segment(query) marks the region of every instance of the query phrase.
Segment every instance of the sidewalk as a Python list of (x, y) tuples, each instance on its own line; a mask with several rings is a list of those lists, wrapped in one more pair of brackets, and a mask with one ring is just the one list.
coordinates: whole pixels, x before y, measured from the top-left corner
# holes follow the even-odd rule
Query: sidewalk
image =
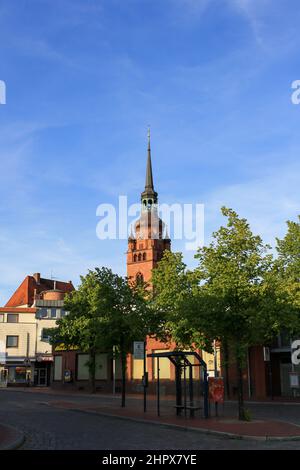
[(134, 421), (179, 428), (228, 437), (235, 438), (244, 438), (262, 440), (300, 440), (300, 427), (293, 424), (279, 421), (254, 420), (250, 422), (241, 422), (234, 418), (211, 418), (207, 420), (199, 417), (189, 418), (182, 416), (175, 416), (175, 409), (172, 414), (166, 410), (161, 410), (161, 416), (158, 417), (151, 409), (145, 413), (134, 407), (127, 405), (125, 409), (116, 404), (116, 406), (111, 405), (94, 406), (90, 404), (80, 404), (69, 401), (52, 401), (46, 404), (54, 407), (76, 411), (99, 414), (103, 416), (111, 416), (122, 419), (128, 419)]
[(11, 450), (16, 449), (21, 446), (24, 441), (24, 434), (20, 431), (15, 428), (6, 425), (0, 424), (0, 451), (3, 450)]
[[(51, 407), (80, 412), (98, 414), (104, 416), (112, 416), (116, 418), (164, 426), (174, 427), (186, 430), (190, 430), (232, 438), (266, 440), (300, 440), (300, 410), (298, 402), (293, 404), (297, 407), (298, 418), (296, 422), (290, 417), (295, 415), (294, 410), (290, 410), (281, 402), (263, 402), (266, 407), (261, 414), (256, 408), (253, 413), (254, 420), (247, 422), (243, 422), (236, 419), (237, 409), (236, 402), (226, 402), (225, 407), (219, 406), (219, 417), (203, 418), (203, 409), (196, 411), (194, 419), (187, 416), (176, 416), (175, 403), (175, 397), (171, 396), (161, 397), (160, 406), (160, 416), (157, 416), (157, 408), (156, 397), (152, 395), (147, 396), (147, 412), (143, 413), (143, 399), (141, 395), (128, 394), (126, 398), (126, 409), (120, 406), (121, 400), (120, 395), (109, 395), (98, 393), (94, 394), (72, 391), (61, 391), (50, 389), (25, 388), (13, 390), (28, 393), (36, 393), (39, 397), (39, 404), (46, 405)], [(263, 408), (263, 403), (257, 402), (259, 409)], [(212, 407), (212, 416), (214, 413), (214, 407)], [(272, 405), (276, 405), (273, 410)]]
[[(300, 426), (292, 422), (288, 422), (288, 416), (282, 416), (278, 419), (269, 418), (255, 419), (249, 422), (242, 422), (236, 419), (236, 403), (226, 403), (225, 414), (221, 405), (218, 419), (214, 417), (207, 419), (203, 419), (203, 409), (196, 411), (194, 419), (187, 416), (176, 416), (175, 399), (170, 396), (162, 397), (160, 405), (160, 416), (157, 416), (156, 397), (152, 395), (147, 397), (147, 412), (143, 413), (143, 401), (141, 395), (126, 395), (126, 408), (121, 408), (119, 395), (90, 394), (84, 393), (49, 390), (27, 389), (21, 391), (36, 393), (40, 396), (39, 403), (51, 407), (80, 412), (96, 414), (134, 421), (186, 430), (191, 430), (231, 438), (265, 440), (300, 440)], [(272, 410), (268, 402), (268, 408)], [(212, 414), (215, 412), (212, 406)]]

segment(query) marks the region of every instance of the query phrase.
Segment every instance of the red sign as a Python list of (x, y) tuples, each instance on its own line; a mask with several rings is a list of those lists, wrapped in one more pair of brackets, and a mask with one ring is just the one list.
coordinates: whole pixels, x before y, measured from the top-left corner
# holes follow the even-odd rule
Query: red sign
[(213, 377), (209, 377), (208, 379), (209, 383), (209, 399), (211, 402), (220, 403), (224, 403), (224, 381), (223, 377), (216, 377), (218, 378)]
[(37, 361), (40, 362), (53, 362), (53, 356), (37, 356)]

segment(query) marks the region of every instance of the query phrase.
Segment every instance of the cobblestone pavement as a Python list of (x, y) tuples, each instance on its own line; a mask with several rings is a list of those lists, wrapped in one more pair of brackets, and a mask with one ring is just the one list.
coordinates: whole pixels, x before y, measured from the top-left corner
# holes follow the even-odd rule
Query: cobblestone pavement
[[(30, 393), (8, 390), (0, 390), (0, 422), (12, 425), (23, 431), (27, 438), (21, 449), (41, 449), (45, 450), (58, 449), (106, 449), (110, 450), (119, 449), (254, 449), (300, 449), (300, 441), (280, 442), (262, 442), (230, 439), (207, 435), (191, 431), (177, 430), (149, 424), (137, 423), (118, 419), (79, 412), (54, 408), (47, 405), (47, 399), (58, 399), (62, 396), (35, 392)], [(294, 420), (298, 424), (300, 420), (300, 407), (291, 406), (284, 407)], [(276, 414), (283, 415), (285, 410), (281, 411), (276, 404), (273, 408), (268, 405), (266, 413), (272, 414), (272, 408)], [(265, 410), (265, 405), (260, 411)]]

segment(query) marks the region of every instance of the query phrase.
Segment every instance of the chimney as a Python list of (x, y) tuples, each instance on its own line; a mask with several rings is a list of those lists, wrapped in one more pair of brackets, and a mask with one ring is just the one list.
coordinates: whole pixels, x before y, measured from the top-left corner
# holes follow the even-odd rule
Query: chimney
[(34, 274), (33, 275), (33, 276), (35, 280), (38, 285), (40, 284), (40, 273), (36, 273)]

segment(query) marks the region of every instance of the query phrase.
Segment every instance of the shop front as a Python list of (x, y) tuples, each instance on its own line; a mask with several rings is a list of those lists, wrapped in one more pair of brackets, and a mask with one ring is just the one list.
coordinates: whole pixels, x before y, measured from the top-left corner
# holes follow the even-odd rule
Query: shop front
[(7, 363), (3, 369), (2, 373), (3, 383), (7, 386), (27, 386), (31, 385), (32, 381), (33, 363), (27, 364), (23, 362), (17, 363)]
[(34, 386), (41, 387), (46, 387), (50, 385), (51, 372), (53, 361), (53, 356), (47, 355), (39, 355), (41, 356), (37, 356), (35, 364), (34, 373)]

